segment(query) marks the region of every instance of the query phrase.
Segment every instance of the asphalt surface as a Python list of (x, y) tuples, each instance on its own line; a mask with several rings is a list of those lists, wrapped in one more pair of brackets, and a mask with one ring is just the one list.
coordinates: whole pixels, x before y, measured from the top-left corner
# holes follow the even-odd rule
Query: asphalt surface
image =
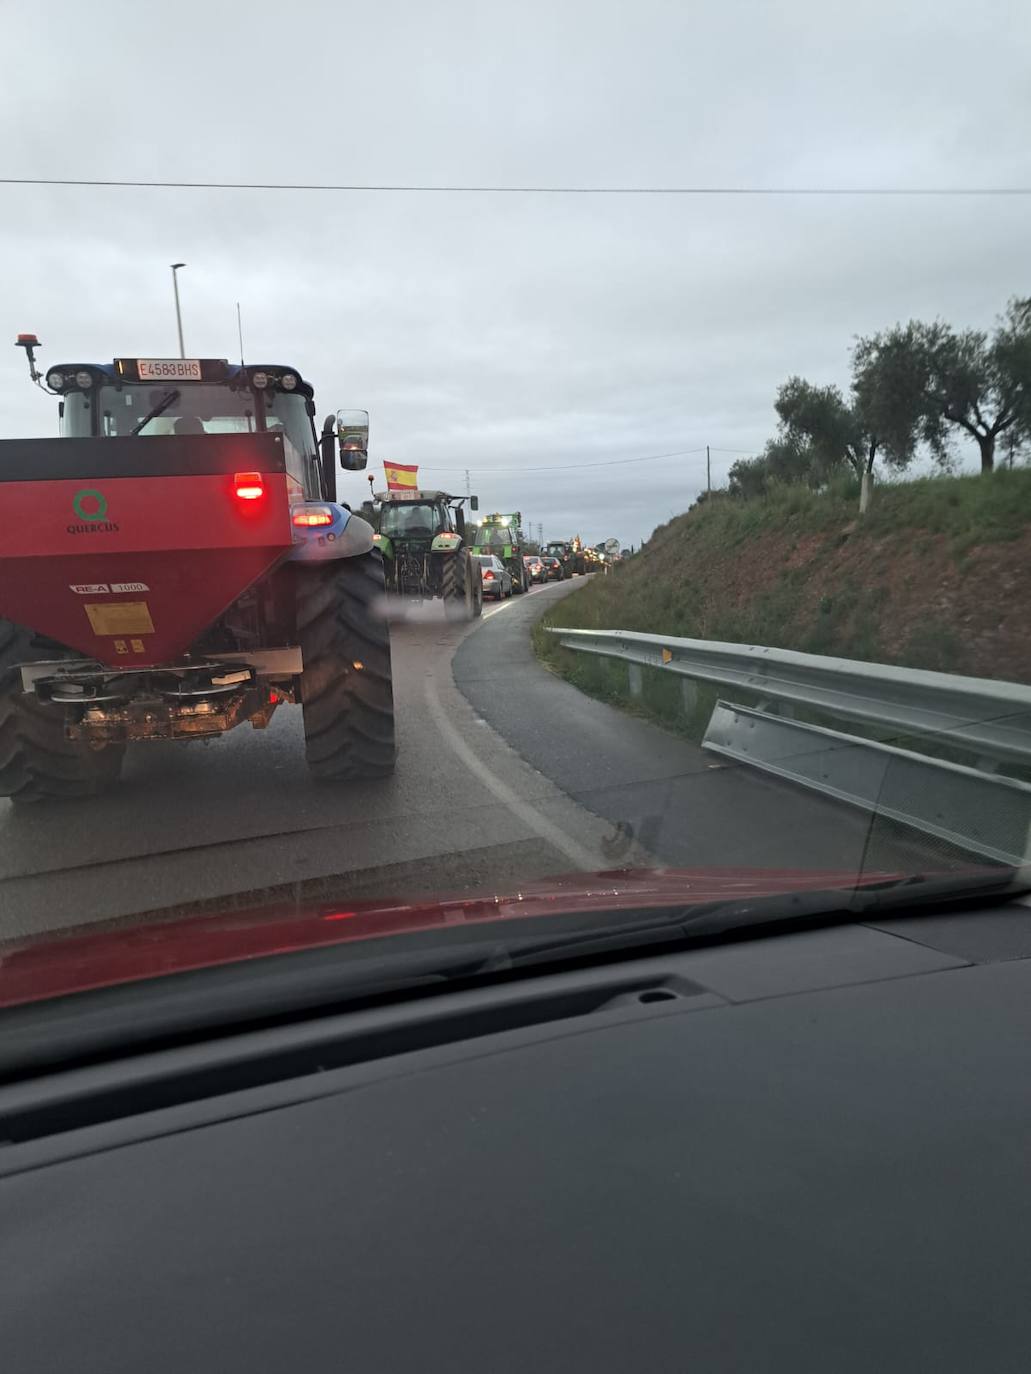
[(609, 867), (604, 842), (612, 831), (527, 765), (480, 719), (453, 683), (450, 664), (456, 645), (539, 598), (561, 595), (569, 588), (551, 587), (486, 608), (483, 621), (455, 626), (444, 619), (439, 601), (413, 610), (391, 633), (399, 748), (397, 771), (391, 779), (342, 788), (313, 784), (304, 761), (301, 712), (281, 707), (265, 732), (242, 726), (217, 740), (142, 744), (129, 749), (121, 784), (92, 802), (15, 807), (0, 799), (0, 939), (210, 902), (220, 906), (319, 895), (384, 898), (490, 890), (510, 891), (528, 878)]
[(531, 602), (465, 640), (456, 651), (453, 667), (455, 682), (480, 715), (532, 766), (544, 773), (573, 800), (619, 829), (628, 845), (633, 839), (661, 864), (681, 867), (738, 866), (780, 869), (915, 872), (969, 863), (969, 859), (931, 838), (712, 754), (661, 728), (588, 697), (539, 665), (527, 629), (542, 606)]
[(130, 749), (122, 783), (92, 803), (15, 808), (0, 800), (0, 940), (145, 913), (320, 896), (392, 898), (489, 890), (511, 892), (528, 879), (642, 863), (748, 867), (919, 870), (937, 857), (922, 846), (872, 825), (862, 814), (741, 768), (717, 763), (694, 746), (588, 698), (541, 667), (532, 655), (528, 627), (544, 607), (578, 590), (578, 581), (539, 588), (492, 607), (473, 625), (450, 625), (436, 603), (414, 610), (392, 635), (399, 750), (397, 773), (389, 780), (343, 788), (314, 785), (304, 762), (300, 711), (283, 707), (263, 733), (244, 726), (211, 743), (143, 744)]

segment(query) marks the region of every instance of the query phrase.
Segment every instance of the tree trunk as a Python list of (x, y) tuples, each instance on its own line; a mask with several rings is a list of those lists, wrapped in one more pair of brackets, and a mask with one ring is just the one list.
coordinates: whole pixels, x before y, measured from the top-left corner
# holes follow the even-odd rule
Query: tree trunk
[(983, 435), (977, 435), (981, 458), (981, 473), (994, 471), (994, 458), (996, 437), (994, 433)]
[(873, 475), (871, 471), (867, 470), (862, 473), (860, 494), (859, 511), (860, 515), (865, 514), (869, 506), (872, 493)]
[(870, 442), (861, 477), (861, 482), (859, 512), (862, 516), (868, 509), (872, 495), (873, 477), (874, 464), (877, 450), (877, 442), (875, 438)]

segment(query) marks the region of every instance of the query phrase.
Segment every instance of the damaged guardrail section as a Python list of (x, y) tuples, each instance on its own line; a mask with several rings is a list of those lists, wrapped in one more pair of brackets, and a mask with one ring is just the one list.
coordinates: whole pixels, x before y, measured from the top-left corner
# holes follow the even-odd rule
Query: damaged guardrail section
[[(640, 695), (645, 671), (673, 674), (751, 696), (751, 705), (718, 699), (702, 743), (702, 748), (908, 825), (984, 857), (1007, 864), (1028, 863), (1031, 819), (1031, 783), (1018, 775), (1031, 772), (1031, 686), (753, 646), (628, 632), (553, 628), (549, 631), (569, 650), (627, 662), (631, 695)], [(796, 719), (800, 715), (816, 716), (819, 721)]]

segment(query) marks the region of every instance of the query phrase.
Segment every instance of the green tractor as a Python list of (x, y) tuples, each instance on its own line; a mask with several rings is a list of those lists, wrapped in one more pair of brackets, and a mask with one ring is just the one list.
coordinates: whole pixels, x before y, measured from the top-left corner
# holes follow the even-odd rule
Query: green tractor
[(523, 537), (521, 529), (521, 512), (508, 514), (495, 513), (484, 518), (474, 530), (473, 552), (478, 555), (494, 555), (502, 562), (511, 576), (513, 592), (522, 593), (528, 589), (528, 577), (523, 560)]
[(596, 565), (589, 563), (582, 541), (578, 535), (570, 540), (549, 542), (546, 547), (546, 555), (559, 558), (565, 578), (577, 576), (596, 569)]
[[(411, 490), (375, 493), (379, 528), (373, 539), (384, 558), (386, 591), (417, 601), (442, 598), (446, 616), (453, 620), (472, 619), (482, 614), (483, 598), (480, 567), (466, 541), (464, 497), (456, 497), (440, 490)], [(477, 497), (470, 497), (471, 510), (478, 508)]]

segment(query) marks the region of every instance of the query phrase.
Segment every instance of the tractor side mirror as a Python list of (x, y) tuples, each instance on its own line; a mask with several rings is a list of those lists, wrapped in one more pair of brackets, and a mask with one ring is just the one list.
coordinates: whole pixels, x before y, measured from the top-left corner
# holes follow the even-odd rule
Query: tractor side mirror
[(478, 511), (479, 505), (478, 496), (473, 495), (469, 497), (470, 505), (470, 511)]
[(366, 467), (368, 459), (368, 441), (369, 421), (368, 412), (361, 410), (338, 410), (336, 416), (336, 431), (339, 442), (341, 467), (349, 471), (359, 471)]

